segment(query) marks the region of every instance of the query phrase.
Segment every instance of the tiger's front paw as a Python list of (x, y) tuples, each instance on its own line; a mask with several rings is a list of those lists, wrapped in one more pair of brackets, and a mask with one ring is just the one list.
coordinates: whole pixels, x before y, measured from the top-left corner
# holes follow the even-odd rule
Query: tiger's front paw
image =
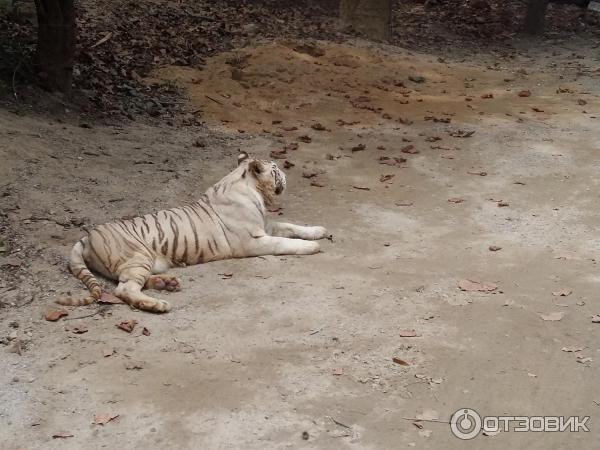
[(312, 228), (313, 234), (312, 239), (314, 240), (318, 240), (326, 238), (329, 236), (326, 228), (325, 228), (321, 226), (315, 226), (313, 227)]

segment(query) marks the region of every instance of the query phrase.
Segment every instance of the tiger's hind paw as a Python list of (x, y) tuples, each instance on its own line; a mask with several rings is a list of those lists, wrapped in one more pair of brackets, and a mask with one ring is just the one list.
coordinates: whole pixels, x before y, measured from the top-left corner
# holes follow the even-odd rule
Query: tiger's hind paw
[(177, 291), (181, 289), (180, 281), (177, 277), (169, 275), (164, 275), (153, 275), (148, 278), (145, 284), (145, 288), (149, 289), (173, 291)]
[(323, 239), (328, 237), (328, 234), (327, 229), (321, 226), (313, 226), (315, 227), (311, 227), (313, 232), (313, 236), (312, 239), (317, 240)]

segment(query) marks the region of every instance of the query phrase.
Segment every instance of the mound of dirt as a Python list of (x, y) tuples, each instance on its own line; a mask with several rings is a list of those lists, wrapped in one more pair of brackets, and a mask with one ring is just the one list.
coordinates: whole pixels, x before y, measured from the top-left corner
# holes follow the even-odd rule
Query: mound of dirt
[(496, 95), (496, 104), (504, 97), (510, 100), (517, 95), (496, 71), (485, 71), (457, 63), (450, 67), (433, 59), (404, 52), (389, 52), (370, 46), (353, 46), (321, 42), (285, 41), (221, 54), (207, 60), (203, 70), (178, 66), (168, 66), (155, 70), (148, 83), (166, 82), (182, 88), (190, 98), (198, 114), (208, 121), (234, 130), (275, 133), (301, 131), (297, 129), (302, 123), (312, 128), (311, 133), (326, 132), (333, 127), (351, 124), (358, 125), (384, 123), (401, 127), (417, 121), (427, 120), (438, 123), (449, 123), (458, 116), (469, 117), (478, 115), (468, 96)]

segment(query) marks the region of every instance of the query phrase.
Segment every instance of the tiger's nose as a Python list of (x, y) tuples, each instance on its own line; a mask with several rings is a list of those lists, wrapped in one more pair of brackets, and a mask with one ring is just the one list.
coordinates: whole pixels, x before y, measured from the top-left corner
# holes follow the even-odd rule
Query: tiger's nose
[(275, 194), (278, 195), (282, 193), (284, 188), (283, 187), (282, 185), (278, 185), (275, 190)]

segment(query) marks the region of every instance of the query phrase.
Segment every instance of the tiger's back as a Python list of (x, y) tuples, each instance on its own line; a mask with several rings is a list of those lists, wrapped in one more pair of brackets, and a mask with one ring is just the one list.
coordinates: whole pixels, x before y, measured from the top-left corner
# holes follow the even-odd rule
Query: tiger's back
[(129, 264), (141, 264), (152, 273), (160, 273), (170, 268), (191, 265), (233, 257), (232, 245), (237, 244), (236, 236), (229, 230), (227, 225), (205, 200), (201, 199), (197, 202), (183, 207), (160, 211), (131, 219), (121, 220), (97, 226), (90, 233), (88, 238), (89, 250), (84, 256), (86, 263), (91, 267), (109, 278), (117, 279), (120, 272)]

